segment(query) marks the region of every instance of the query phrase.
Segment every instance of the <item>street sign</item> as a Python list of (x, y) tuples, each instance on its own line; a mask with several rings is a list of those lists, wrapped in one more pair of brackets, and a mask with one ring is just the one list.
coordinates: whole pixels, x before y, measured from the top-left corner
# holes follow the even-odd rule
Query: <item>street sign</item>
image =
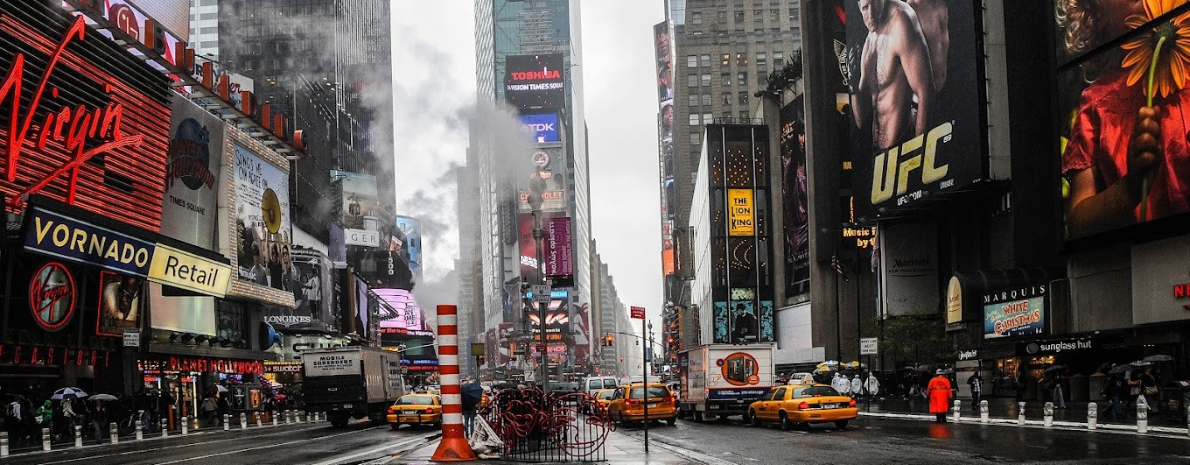
[(124, 328), (123, 331), (123, 347), (140, 347), (140, 333), (139, 329), (133, 328)]
[(632, 306), (630, 307), (631, 313), (631, 319), (645, 319), (645, 307)]
[(471, 343), (470, 348), (470, 352), (473, 357), (478, 356), (482, 356), (485, 352), (485, 343)]
[(860, 338), (860, 355), (877, 355), (878, 351), (878, 338)]
[(533, 303), (544, 303), (549, 304), (551, 296), (551, 292), (548, 286), (544, 285), (532, 285), (531, 292), (533, 296)]

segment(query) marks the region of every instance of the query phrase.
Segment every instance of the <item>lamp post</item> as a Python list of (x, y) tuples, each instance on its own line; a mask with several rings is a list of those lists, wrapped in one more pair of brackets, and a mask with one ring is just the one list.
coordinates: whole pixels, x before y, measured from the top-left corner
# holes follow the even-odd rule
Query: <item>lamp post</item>
[[(541, 216), (543, 200), (545, 189), (545, 181), (539, 176), (535, 176), (530, 179), (529, 187), (530, 192), (527, 200), (531, 208), (534, 219), (533, 237), (535, 242), (536, 261), (538, 276), (538, 284), (546, 286), (544, 271), (542, 243), (543, 244), (544, 233), (542, 229)], [(538, 347), (540, 354), (539, 368), (540, 374), (540, 384), (542, 391), (548, 393), (548, 350), (546, 350), (546, 323), (548, 302), (537, 303), (538, 307), (540, 343)], [(551, 292), (547, 285), (546, 292)]]

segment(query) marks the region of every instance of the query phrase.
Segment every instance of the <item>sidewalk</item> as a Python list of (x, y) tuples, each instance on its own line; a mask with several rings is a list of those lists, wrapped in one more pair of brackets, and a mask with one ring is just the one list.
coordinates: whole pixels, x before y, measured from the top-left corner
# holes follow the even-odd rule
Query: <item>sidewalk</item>
[[(868, 400), (860, 400), (859, 405), (861, 414), (867, 412), (877, 413), (881, 412), (894, 413), (928, 414), (928, 403), (923, 400), (907, 400), (900, 396), (879, 398), (871, 402), (870, 411), (868, 407)], [(1007, 419), (1016, 420), (1018, 416), (1018, 405), (1014, 398), (1008, 397), (985, 398), (989, 405), (989, 416), (994, 419)], [(1053, 417), (1055, 422), (1067, 422), (1086, 423), (1088, 402), (1066, 402), (1066, 409), (1055, 408)], [(1098, 413), (1097, 421), (1100, 425), (1109, 424), (1136, 426), (1135, 406), (1121, 406), (1122, 417), (1109, 421), (1106, 409), (1108, 402), (1096, 402)], [(1187, 425), (1185, 418), (1177, 418), (1169, 412), (1150, 412), (1148, 417), (1149, 425), (1185, 429)], [(1025, 410), (1026, 418), (1030, 420), (1042, 420), (1044, 402), (1034, 400), (1026, 402)], [(967, 417), (972, 416), (979, 418), (979, 409), (970, 398), (959, 398), (962, 403), (962, 416)]]
[[(641, 464), (664, 465), (692, 464), (696, 463), (718, 465), (725, 462), (710, 456), (686, 450), (682, 450), (656, 441), (650, 441), (650, 452), (646, 455), (643, 441), (618, 431), (609, 432), (605, 445), (606, 460), (586, 463), (611, 464)], [(425, 465), (438, 463), (430, 460), (439, 445), (439, 441), (434, 441), (399, 458), (382, 463), (389, 464)], [(497, 464), (508, 464), (525, 463), (495, 459), (491, 460), (481, 460), (470, 463)], [(574, 461), (552, 463), (575, 463)]]

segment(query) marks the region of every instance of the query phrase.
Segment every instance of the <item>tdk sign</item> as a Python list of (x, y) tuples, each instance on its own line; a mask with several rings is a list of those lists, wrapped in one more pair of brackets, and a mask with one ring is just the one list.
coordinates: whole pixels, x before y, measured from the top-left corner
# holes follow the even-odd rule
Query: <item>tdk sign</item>
[(522, 132), (535, 143), (544, 143), (559, 142), (558, 129), (558, 117), (556, 113), (547, 113), (545, 114), (531, 114), (518, 116), (518, 119)]

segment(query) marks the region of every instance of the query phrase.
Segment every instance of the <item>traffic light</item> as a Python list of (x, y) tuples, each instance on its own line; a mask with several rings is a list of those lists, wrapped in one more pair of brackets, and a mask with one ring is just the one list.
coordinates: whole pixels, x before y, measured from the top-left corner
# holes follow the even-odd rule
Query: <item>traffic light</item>
[(607, 346), (609, 347), (614, 345), (614, 339), (613, 335), (609, 333), (609, 334), (605, 335), (603, 342), (603, 346)]

